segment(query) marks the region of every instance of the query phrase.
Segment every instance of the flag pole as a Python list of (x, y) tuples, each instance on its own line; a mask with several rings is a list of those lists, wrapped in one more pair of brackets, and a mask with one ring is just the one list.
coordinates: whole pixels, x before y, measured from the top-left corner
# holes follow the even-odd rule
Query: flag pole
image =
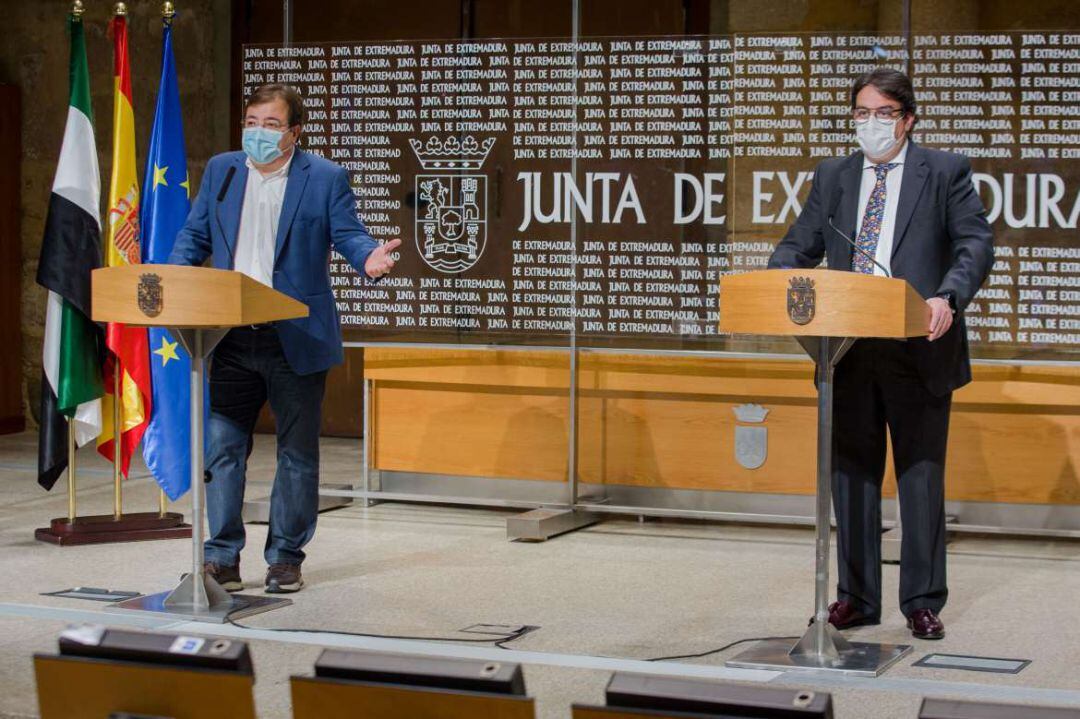
[(74, 424), (74, 419), (69, 417), (68, 424), (68, 520), (69, 524), (73, 524), (76, 519), (77, 510), (76, 505), (76, 446)]
[[(77, 449), (74, 425), (74, 416), (68, 419), (68, 524), (75, 524), (77, 513), (76, 486), (76, 453)], [(84, 13), (84, 6), (82, 0), (74, 0), (71, 12), (76, 21), (80, 21)]]
[(114, 520), (119, 522), (122, 518), (122, 499), (121, 466), (122, 461), (121, 448), (122, 429), (121, 424), (121, 376), (123, 372), (119, 357), (115, 355), (114, 366), (113, 389), (113, 429), (114, 455), (113, 460), (114, 468)]
[[(122, 433), (120, 408), (122, 400), (121, 390), (122, 384), (122, 368), (119, 354), (115, 354), (113, 385), (113, 413), (114, 471), (114, 520), (119, 522), (122, 518), (122, 502), (121, 465), (122, 460), (121, 443)], [(125, 2), (117, 2), (114, 7), (114, 16), (127, 16), (127, 8)]]

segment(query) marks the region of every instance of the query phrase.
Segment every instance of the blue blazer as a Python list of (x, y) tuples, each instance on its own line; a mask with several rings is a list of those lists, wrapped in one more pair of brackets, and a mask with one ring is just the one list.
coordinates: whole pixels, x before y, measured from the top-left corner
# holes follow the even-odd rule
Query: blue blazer
[[(274, 288), (308, 305), (309, 317), (275, 322), (287, 362), (297, 374), (304, 375), (322, 371), (343, 361), (343, 352), (339, 319), (329, 277), (330, 249), (338, 251), (361, 275), (368, 255), (378, 246), (356, 214), (355, 199), (347, 171), (335, 163), (296, 149), (289, 171), (277, 233), (272, 279)], [(244, 152), (228, 152), (212, 157), (205, 168), (198, 195), (186, 221), (176, 238), (168, 264), (201, 266), (209, 256), (215, 269), (233, 269), (239, 225), (248, 176)], [(223, 186), (230, 168), (236, 168), (227, 187)]]

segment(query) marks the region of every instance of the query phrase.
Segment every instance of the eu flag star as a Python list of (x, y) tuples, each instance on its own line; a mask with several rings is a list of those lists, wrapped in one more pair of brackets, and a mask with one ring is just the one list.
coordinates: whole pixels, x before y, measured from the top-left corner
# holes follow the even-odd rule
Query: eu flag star
[(162, 336), (162, 342), (161, 347), (153, 352), (154, 353), (162, 357), (162, 367), (166, 366), (168, 361), (172, 359), (180, 360), (176, 352), (178, 342), (169, 342), (165, 336)]
[(169, 186), (165, 178), (165, 174), (168, 169), (168, 166), (160, 168), (155, 164), (153, 170), (154, 174), (153, 183), (153, 188), (159, 185)]
[(188, 199), (190, 199), (190, 175), (188, 172), (185, 177), (185, 181), (179, 184), (184, 188), (186, 192)]

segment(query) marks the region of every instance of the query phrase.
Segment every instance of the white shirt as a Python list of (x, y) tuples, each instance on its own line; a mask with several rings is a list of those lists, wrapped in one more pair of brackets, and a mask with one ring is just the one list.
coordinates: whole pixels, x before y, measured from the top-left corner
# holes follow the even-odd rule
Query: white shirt
[[(906, 138), (899, 154), (888, 163), (897, 165), (886, 174), (886, 196), (885, 209), (874, 259), (891, 272), (891, 258), (894, 241), (894, 233), (905, 159), (908, 147)], [(876, 180), (875, 164), (864, 156), (864, 161), (860, 187), (855, 240), (857, 240)], [(885, 276), (881, 269), (875, 266), (874, 275)]]
[(248, 158), (246, 162), (248, 173), (236, 245), (234, 269), (268, 286), (273, 286), (272, 278), (277, 231), (290, 167), (292, 160), (292, 155), (284, 166), (269, 174), (263, 175)]

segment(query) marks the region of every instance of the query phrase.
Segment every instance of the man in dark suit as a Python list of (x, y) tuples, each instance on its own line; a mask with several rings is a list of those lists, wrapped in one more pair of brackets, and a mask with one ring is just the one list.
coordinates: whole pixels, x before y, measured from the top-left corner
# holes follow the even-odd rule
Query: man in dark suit
[(392, 270), (398, 238), (378, 245), (356, 215), (356, 200), (345, 168), (299, 148), (305, 108), (297, 90), (278, 83), (257, 88), (248, 99), (244, 116), (243, 151), (215, 155), (206, 166), (197, 198), (168, 258), (171, 264), (199, 265), (209, 258), (215, 268), (237, 270), (308, 305), (308, 317), (232, 329), (215, 348), (209, 372), (210, 420), (207, 426), (207, 513), (211, 537), (205, 543), (206, 573), (229, 592), (243, 589), (238, 561), (246, 540), (242, 514), (247, 459), (258, 414), (268, 400), (274, 415), (277, 435), (277, 468), (270, 501), (270, 518), (264, 555), (268, 565), (264, 588), (271, 593), (296, 592), (304, 585), (300, 566), (306, 556), (302, 549), (313, 537), (317, 521), (321, 408), (328, 368), (343, 361), (341, 332), (329, 275), (330, 250), (338, 251), (355, 270), (375, 279)]
[[(881, 622), (881, 493), (886, 451), (886, 427), (891, 435), (903, 526), (900, 571), (900, 607), (915, 638), (939, 639), (945, 628), (938, 615), (947, 600), (945, 558), (944, 468), (952, 391), (970, 381), (971, 375), (963, 312), (989, 273), (993, 261), (992, 232), (971, 180), (970, 162), (964, 156), (922, 148), (908, 138), (917, 120), (915, 95), (909, 78), (897, 71), (881, 67), (856, 79), (851, 92), (853, 120), (861, 152), (819, 164), (806, 205), (770, 258), (769, 267), (809, 268), (826, 259), (828, 268), (904, 278), (925, 298), (929, 307), (929, 337), (904, 341), (872, 339), (858, 340), (838, 364), (835, 375), (833, 492), (838, 531), (838, 600), (830, 606), (830, 622), (839, 629)], [(857, 249), (841, 233), (853, 238)]]

